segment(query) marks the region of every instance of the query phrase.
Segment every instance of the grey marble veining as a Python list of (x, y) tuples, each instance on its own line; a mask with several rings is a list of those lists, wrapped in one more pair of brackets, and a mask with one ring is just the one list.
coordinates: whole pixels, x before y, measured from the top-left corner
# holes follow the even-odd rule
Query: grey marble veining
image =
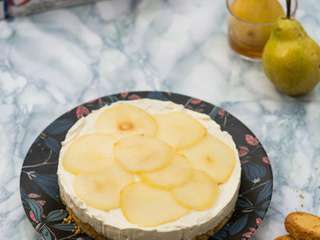
[(283, 222), (285, 217), (289, 212), (299, 210), (312, 212), (316, 214), (320, 214), (320, 160), (319, 156), (320, 152), (320, 148), (319, 144), (320, 140), (320, 115), (318, 103), (301, 103), (297, 102), (287, 103), (282, 103), (271, 101), (261, 101), (258, 103), (254, 102), (238, 103), (226, 103), (222, 105), (248, 125), (247, 126), (253, 130), (261, 141), (267, 151), (273, 167), (274, 181), (274, 192), (271, 207), (266, 219), (259, 232), (257, 239), (272, 239), (284, 232)]
[[(27, 220), (22, 209), (19, 193), (19, 177), (23, 159), (30, 145), (43, 128), (61, 114), (75, 105), (99, 96), (126, 90), (168, 90), (195, 96), (224, 107), (240, 119), (255, 132), (265, 147), (270, 157), (274, 171), (275, 187), (271, 210), (257, 235), (258, 240), (269, 240), (280, 234), (284, 234), (283, 219), (287, 213), (294, 210), (305, 210), (320, 214), (320, 145), (320, 86), (312, 94), (296, 100), (286, 97), (278, 93), (263, 74), (260, 64), (246, 62), (235, 56), (229, 48), (226, 39), (226, 11), (224, 1), (200, 0), (142, 0), (138, 1), (118, 0), (50, 12), (0, 23), (0, 183), (0, 239), (24, 240), (37, 239), (37, 235)], [(300, 1), (298, 17), (312, 36), (320, 43), (320, 5), (314, 0)]]

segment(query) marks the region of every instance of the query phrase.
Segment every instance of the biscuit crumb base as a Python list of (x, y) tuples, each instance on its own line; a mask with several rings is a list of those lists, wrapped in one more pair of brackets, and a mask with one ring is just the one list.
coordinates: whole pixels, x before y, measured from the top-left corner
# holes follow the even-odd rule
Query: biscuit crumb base
[[(94, 228), (93, 230), (93, 227), (86, 223), (81, 222), (81, 220), (75, 216), (75, 215), (71, 209), (69, 208), (67, 208), (68, 214), (69, 212), (69, 216), (68, 218), (72, 219), (80, 229), (81, 232), (86, 234), (96, 240), (111, 240), (96, 232)], [(222, 222), (215, 228), (211, 230), (205, 234), (195, 237), (194, 240), (208, 240), (216, 233), (229, 221), (233, 214), (233, 211), (229, 216), (225, 218), (223, 222)]]

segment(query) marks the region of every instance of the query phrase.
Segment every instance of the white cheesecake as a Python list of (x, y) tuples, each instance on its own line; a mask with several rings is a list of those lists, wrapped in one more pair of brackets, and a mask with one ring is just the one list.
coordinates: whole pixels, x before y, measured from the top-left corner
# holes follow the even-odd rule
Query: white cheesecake
[[(58, 177), (61, 198), (64, 203), (80, 225), (87, 226), (82, 229), (94, 238), (103, 237), (114, 240), (168, 240), (191, 240), (210, 231), (214, 233), (220, 229), (228, 220), (234, 211), (240, 185), (241, 171), (241, 167), (237, 149), (233, 140), (229, 133), (221, 131), (220, 126), (207, 115), (192, 111), (174, 103), (148, 99), (120, 102), (102, 108), (93, 112), (86, 117), (79, 120), (69, 131), (63, 143), (59, 158)], [(123, 213), (120, 207), (107, 210), (97, 209), (89, 204), (76, 193), (74, 183), (76, 175), (66, 169), (63, 163), (66, 152), (70, 146), (76, 139), (89, 134), (94, 134), (100, 131), (97, 127), (97, 120), (104, 111), (118, 104), (124, 104), (122, 103), (133, 105), (141, 109), (151, 115), (164, 114), (172, 112), (184, 112), (197, 121), (206, 129), (207, 133), (214, 137), (230, 148), (233, 155), (234, 163), (231, 172), (226, 179), (218, 183), (219, 193), (211, 207), (204, 210), (199, 210), (189, 209), (183, 216), (168, 222), (154, 226), (146, 226), (130, 221)], [(134, 181), (140, 181), (136, 177)]]

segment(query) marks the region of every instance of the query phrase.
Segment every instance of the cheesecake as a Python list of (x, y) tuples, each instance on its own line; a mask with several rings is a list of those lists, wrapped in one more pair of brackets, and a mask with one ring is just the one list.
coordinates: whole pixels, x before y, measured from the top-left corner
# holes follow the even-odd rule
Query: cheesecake
[(219, 125), (207, 115), (193, 111), (172, 102), (147, 99), (141, 99), (130, 101), (120, 101), (97, 110), (82, 118), (68, 131), (59, 155), (58, 178), (61, 199), (72, 217), (83, 232), (95, 239), (129, 240), (190, 240), (207, 233), (213, 234), (222, 228), (233, 214), (239, 190), (241, 174), (241, 166), (237, 150), (231, 135), (221, 130)]

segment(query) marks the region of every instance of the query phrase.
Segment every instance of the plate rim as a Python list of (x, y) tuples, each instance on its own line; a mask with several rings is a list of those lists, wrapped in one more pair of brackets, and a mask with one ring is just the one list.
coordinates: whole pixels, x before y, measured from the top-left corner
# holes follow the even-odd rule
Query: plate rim
[[(65, 112), (56, 118), (47, 125), (35, 139), (30, 146), (24, 158), (21, 170), (20, 176), (19, 187), (20, 197), (21, 203), (27, 218), (37, 232), (41, 234), (40, 230), (35, 228), (30, 219), (28, 211), (24, 203), (23, 190), (22, 184), (23, 182), (22, 174), (23, 176), (23, 168), (27, 159), (27, 157), (32, 147), (36, 143), (38, 139), (41, 135), (49, 126), (57, 121), (67, 114), (75, 110), (80, 107), (90, 103), (101, 99), (110, 98), (110, 99), (123, 94), (134, 95), (145, 94), (150, 95), (148, 94), (172, 95), (178, 97), (191, 99), (198, 100), (214, 109), (215, 108), (222, 110), (235, 120), (249, 133), (253, 136), (256, 137), (254, 133), (238, 118), (223, 108), (202, 99), (193, 97), (183, 94), (175, 92), (167, 91), (124, 91), (99, 97), (89, 101), (80, 104)], [(270, 208), (271, 202), (273, 196), (274, 182), (274, 176), (272, 166), (270, 161), (267, 168), (271, 185), (271, 193), (266, 201), (267, 203), (263, 211), (264, 212), (260, 218), (261, 222), (257, 223), (256, 225), (251, 227), (251, 235), (248, 231), (248, 236), (242, 239), (251, 239), (255, 234), (260, 225), (266, 216), (266, 215)], [(110, 103), (106, 103), (98, 108), (99, 109), (105, 105), (109, 105), (115, 102), (120, 101), (129, 101), (134, 99), (118, 99), (115, 101), (111, 101)], [(262, 151), (266, 157), (270, 160), (267, 153), (261, 142), (257, 139)], [(153, 97), (141, 97), (141, 99), (148, 98), (164, 101), (164, 100)], [(178, 104), (182, 104), (172, 101), (174, 100), (167, 100)], [(224, 239), (223, 237), (221, 238), (217, 238), (217, 240)], [(241, 177), (241, 186), (243, 181)], [(89, 113), (91, 113), (91, 109)], [(208, 115), (212, 118), (208, 113)], [(229, 224), (227, 223), (225, 226)], [(243, 168), (242, 173), (243, 175)]]

